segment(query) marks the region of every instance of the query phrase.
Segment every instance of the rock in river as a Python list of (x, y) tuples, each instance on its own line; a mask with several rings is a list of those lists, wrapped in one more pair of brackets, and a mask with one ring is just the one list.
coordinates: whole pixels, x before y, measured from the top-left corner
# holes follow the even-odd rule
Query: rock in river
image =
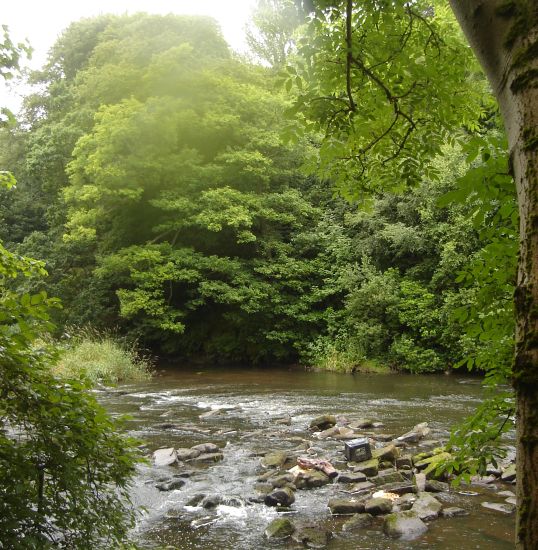
[(295, 502), (295, 495), (292, 489), (288, 487), (281, 487), (283, 488), (278, 488), (266, 495), (264, 501), (266, 505), (271, 506), (280, 506), (287, 507)]
[(325, 414), (315, 418), (311, 421), (309, 425), (310, 429), (319, 431), (328, 429), (336, 425), (337, 420), (334, 415)]
[(343, 472), (338, 477), (337, 481), (341, 483), (356, 483), (366, 481), (366, 475), (361, 472)]
[(177, 461), (177, 456), (174, 448), (167, 448), (159, 449), (154, 452), (152, 456), (153, 457), (154, 465), (159, 467), (164, 466), (171, 465)]
[(204, 453), (190, 460), (189, 459), (189, 463), (194, 464), (206, 464), (215, 463), (221, 461), (224, 457), (222, 453)]
[(285, 518), (277, 518), (270, 523), (265, 530), (265, 535), (267, 538), (282, 539), (286, 538), (292, 535), (295, 531), (295, 527), (289, 519)]
[(481, 505), (486, 508), (490, 509), (507, 514), (511, 514), (515, 511), (516, 507), (512, 504), (508, 503), (498, 503), (486, 502), (482, 502)]
[(417, 538), (426, 532), (428, 528), (426, 524), (412, 511), (405, 511), (391, 514), (385, 517), (383, 528), (384, 532), (389, 536), (406, 540), (412, 540)]
[(372, 457), (380, 460), (381, 461), (388, 461), (393, 463), (399, 455), (399, 451), (397, 447), (393, 444), (377, 449), (372, 450)]
[(387, 498), (377, 497), (379, 498), (373, 498), (365, 502), (365, 506), (364, 508), (365, 512), (374, 515), (382, 515), (391, 512), (393, 505), (391, 500)]
[(320, 471), (316, 470), (305, 470), (298, 473), (296, 477), (294, 483), (298, 489), (304, 489), (320, 487), (327, 484), (331, 482), (331, 479), (327, 475)]
[(372, 515), (367, 513), (357, 513), (344, 523), (342, 527), (342, 531), (351, 531), (363, 529), (370, 526), (374, 519)]
[(158, 489), (158, 490), (163, 492), (180, 489), (180, 488), (184, 486), (186, 482), (185, 481), (184, 479), (175, 479), (168, 481), (159, 483), (154, 486)]
[(266, 454), (261, 460), (262, 465), (267, 468), (281, 468), (290, 467), (295, 460), (290, 454), (284, 451), (275, 451)]
[(422, 520), (428, 520), (436, 518), (439, 514), (442, 507), (441, 503), (430, 494), (425, 492), (419, 493), (418, 497), (413, 506), (410, 510), (414, 513)]
[(355, 499), (346, 499), (337, 498), (331, 499), (328, 503), (328, 507), (333, 515), (340, 515), (361, 513), (365, 511), (365, 506), (364, 501)]
[(197, 457), (201, 454), (202, 454), (200, 450), (195, 449), (191, 448), (179, 448), (177, 449), (176, 450), (176, 455), (178, 460), (181, 461), (185, 461), (190, 460)]
[(378, 474), (379, 464), (378, 459), (374, 458), (369, 460), (357, 463), (348, 463), (349, 467), (356, 472), (362, 472), (368, 477), (376, 476)]
[(292, 539), (297, 542), (301, 543), (308, 548), (325, 549), (329, 540), (329, 533), (325, 530), (314, 527), (304, 527), (293, 532)]

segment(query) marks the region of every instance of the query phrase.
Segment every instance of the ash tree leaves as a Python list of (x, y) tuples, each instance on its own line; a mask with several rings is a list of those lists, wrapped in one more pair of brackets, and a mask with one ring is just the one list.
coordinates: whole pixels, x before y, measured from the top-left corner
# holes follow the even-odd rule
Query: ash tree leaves
[(319, 134), (319, 153), (311, 159), (311, 169), (333, 180), (341, 193), (348, 198), (361, 198), (379, 189), (398, 190), (407, 185), (416, 185), (422, 177), (435, 178), (437, 174), (430, 160), (440, 153), (442, 145), (456, 139), (455, 128), (475, 128), (482, 109), (481, 99), (485, 92), (484, 82), (477, 78), (476, 63), (447, 7), (431, 2), (405, 2), (396, 0), (381, 9), (376, 2), (316, 2), (308, 30), (298, 44), (299, 61), (287, 68), (284, 78), (286, 89), (294, 89), (296, 99), (290, 113), (298, 122), (290, 124), (290, 133), (316, 130)]

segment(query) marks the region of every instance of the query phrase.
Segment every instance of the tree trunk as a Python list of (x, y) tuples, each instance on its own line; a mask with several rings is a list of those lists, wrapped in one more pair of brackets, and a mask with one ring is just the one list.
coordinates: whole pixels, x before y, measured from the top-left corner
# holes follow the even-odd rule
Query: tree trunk
[(518, 506), (516, 532), (516, 547), (525, 550), (538, 550), (538, 123), (538, 0), (450, 0), (454, 12), (473, 49), (484, 69), (499, 103), (509, 141), (511, 168), (516, 185), (520, 217), (520, 248), (517, 284), (515, 295), (516, 315), (516, 346), (513, 373), (513, 385), (516, 393), (517, 407), (517, 498)]

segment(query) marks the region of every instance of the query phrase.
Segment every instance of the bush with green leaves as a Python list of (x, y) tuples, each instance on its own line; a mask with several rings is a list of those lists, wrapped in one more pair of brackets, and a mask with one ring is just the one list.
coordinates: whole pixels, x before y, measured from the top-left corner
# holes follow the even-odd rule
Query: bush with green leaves
[(44, 342), (50, 341), (50, 308), (58, 305), (58, 300), (49, 298), (44, 292), (32, 295), (11, 290), (17, 279), (45, 274), (42, 263), (12, 254), (0, 245), (0, 539), (2, 547), (36, 549), (53, 548), (77, 548), (82, 549), (118, 547), (125, 540), (134, 520), (134, 511), (129, 501), (128, 488), (138, 459), (132, 440), (123, 435), (82, 382), (54, 377), (49, 369), (57, 358), (58, 350)]

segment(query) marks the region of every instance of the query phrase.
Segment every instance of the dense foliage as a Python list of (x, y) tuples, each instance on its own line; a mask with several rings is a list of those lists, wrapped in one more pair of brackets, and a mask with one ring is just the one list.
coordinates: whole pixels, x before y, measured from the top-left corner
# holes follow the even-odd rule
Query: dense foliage
[[(285, 1), (281, 7), (290, 11), (287, 28), (281, 29), (278, 2), (259, 4), (256, 37), (279, 58), (270, 63), (276, 67), (292, 59), (295, 68), (281, 74), (233, 58), (211, 19), (168, 16), (102, 17), (73, 24), (54, 46), (47, 67), (32, 77), (41, 90), (26, 100), (25, 123), (3, 135), (3, 162), (13, 167), (20, 182), (16, 191), (6, 192), (0, 214), (0, 234), (12, 247), (45, 260), (52, 277), (45, 289), (62, 297), (66, 307), (57, 318), (63, 324), (116, 327), (153, 349), (190, 359), (230, 361), (301, 361), (326, 368), (353, 370), (370, 361), (414, 372), (442, 371), (486, 346), (464, 331), (469, 319), (455, 319), (451, 311), (480, 310), (478, 286), (459, 272), (487, 257), (493, 234), (477, 231), (475, 210), (482, 209), (482, 220), (497, 209), (495, 200), (474, 194), (473, 199), (441, 209), (436, 201), (444, 194), (457, 191), (460, 181), (478, 181), (487, 163), (468, 154), (469, 140), (461, 129), (448, 130), (452, 117), (433, 135), (435, 120), (427, 122), (419, 139), (432, 147), (419, 155), (427, 166), (411, 193), (391, 195), (374, 192), (369, 211), (332, 196), (332, 183), (304, 175), (301, 166), (318, 153), (319, 132), (309, 125), (301, 138), (285, 118), (307, 104), (303, 75), (287, 79), (302, 66), (293, 46), (300, 19), (295, 7)], [(487, 105), (476, 102), (484, 85), (472, 74), (473, 83), (461, 100), (463, 123), (494, 139), (495, 129), (480, 125)], [(445, 11), (437, 24), (446, 27), (451, 41), (446, 65), (467, 52)], [(293, 107), (278, 86), (283, 75), (297, 90)], [(391, 176), (390, 189), (401, 187), (419, 165), (403, 178)], [(507, 291), (494, 283), (489, 292), (504, 301)], [(389, 176), (372, 168), (371, 187)], [(463, 145), (439, 146), (440, 139), (456, 140)], [(379, 117), (367, 104), (360, 111)], [(511, 340), (510, 322), (502, 328)], [(280, 136), (294, 137), (287, 145)], [(306, 42), (298, 40), (303, 56)], [(467, 194), (475, 193), (467, 182)]]
[(8, 279), (44, 275), (44, 270), (41, 263), (13, 255), (0, 245), (0, 480), (0, 539), (6, 548), (74, 548), (92, 548), (100, 544), (119, 544), (124, 539), (133, 519), (127, 492), (129, 481), (134, 472), (136, 458), (130, 441), (120, 433), (82, 381), (58, 379), (51, 374), (50, 367), (57, 359), (57, 349), (45, 343), (50, 337), (49, 309), (58, 304), (57, 300), (48, 298), (44, 292), (33, 294), (9, 290)]

